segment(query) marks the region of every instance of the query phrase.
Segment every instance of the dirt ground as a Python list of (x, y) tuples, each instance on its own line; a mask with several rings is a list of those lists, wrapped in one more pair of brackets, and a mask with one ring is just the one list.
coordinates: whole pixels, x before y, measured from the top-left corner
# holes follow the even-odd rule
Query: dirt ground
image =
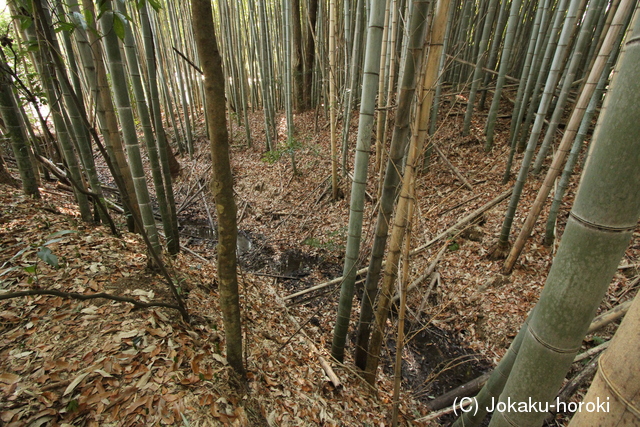
[[(246, 147), (245, 132), (232, 113), (232, 163), (239, 221), (238, 253), (248, 384), (246, 392), (236, 388), (224, 356), (224, 339), (218, 301), (215, 262), (215, 209), (207, 188), (210, 177), (209, 151), (201, 122), (197, 128), (194, 156), (181, 156), (182, 172), (174, 185), (184, 252), (166, 260), (192, 317), (190, 325), (182, 321), (176, 311), (166, 308), (135, 309), (130, 304), (101, 299), (81, 301), (53, 296), (31, 296), (0, 301), (0, 425), (85, 425), (89, 426), (172, 425), (200, 426), (215, 425), (320, 425), (389, 426), (392, 409), (393, 363), (396, 349), (395, 308), (389, 320), (377, 390), (368, 390), (352, 364), (353, 337), (350, 333), (345, 364), (330, 363), (342, 384), (337, 388), (326, 378), (319, 358), (328, 359), (339, 291), (336, 285), (294, 299), (287, 296), (341, 275), (349, 214), (348, 197), (331, 200), (329, 132), (326, 119), (312, 112), (296, 115), (295, 161), (298, 174), (293, 173), (291, 151), (285, 147), (285, 118), (278, 117), (279, 144), (277, 152), (266, 154), (261, 111), (250, 115), (253, 147)], [(443, 247), (447, 246), (435, 269), (438, 278), (424, 280), (409, 295), (400, 413), (401, 425), (449, 425), (452, 416), (429, 422), (414, 421), (427, 414), (425, 402), (488, 371), (501, 359), (543, 286), (558, 244), (548, 248), (542, 244), (548, 205), (510, 276), (501, 275), (502, 262), (489, 260), (486, 253), (498, 238), (508, 199), (486, 212), (473, 228), (440, 241), (410, 258), (409, 281), (419, 277)], [(147, 268), (147, 255), (141, 239), (135, 235), (111, 236), (107, 227), (83, 224), (68, 192), (52, 183), (42, 183), (42, 201), (28, 200), (11, 187), (0, 185), (0, 292), (49, 289), (86, 294), (105, 292), (146, 301), (173, 302), (162, 277)], [(411, 248), (420, 247), (514, 185), (514, 175), (506, 185), (501, 184), (508, 152), (509, 118), (499, 119), (494, 149), (485, 153), (482, 111), (474, 121), (471, 136), (461, 137), (463, 105), (447, 103), (444, 110), (449, 113), (432, 140), (472, 185), (472, 191), (464, 187), (441, 158), (434, 154), (417, 180), (416, 209), (412, 224)], [(622, 263), (613, 280), (600, 312), (632, 298), (638, 290), (633, 281), (638, 274), (639, 232), (635, 235)], [(367, 265), (375, 222), (378, 175), (371, 155), (364, 220), (360, 268)], [(513, 224), (512, 239), (519, 230), (543, 176), (531, 176), (527, 183)], [(578, 180), (575, 174), (558, 219), (557, 236), (561, 236)], [(585, 350), (609, 338), (616, 329), (613, 325), (584, 340)], [(37, 254), (47, 247), (58, 258), (58, 269), (46, 264)], [(349, 162), (353, 162), (357, 117), (351, 119)], [(360, 302), (355, 300), (350, 331), (356, 328)], [(550, 425), (565, 425), (566, 414), (559, 414)], [(341, 177), (342, 196), (349, 194), (349, 181)], [(517, 174), (521, 154), (511, 170)]]

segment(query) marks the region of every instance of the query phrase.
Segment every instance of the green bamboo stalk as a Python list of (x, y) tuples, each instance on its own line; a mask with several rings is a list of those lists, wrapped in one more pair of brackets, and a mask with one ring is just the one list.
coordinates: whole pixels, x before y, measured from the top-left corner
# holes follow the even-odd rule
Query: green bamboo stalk
[(111, 6), (111, 0), (103, 0), (101, 6), (103, 11), (100, 23), (103, 34), (104, 45), (109, 64), (111, 79), (113, 86), (115, 103), (117, 108), (134, 184), (136, 195), (140, 208), (142, 220), (146, 232), (156, 254), (160, 255), (161, 251), (155, 221), (152, 210), (138, 142), (129, 94), (127, 81), (121, 56), (118, 37), (114, 28), (114, 20), (123, 18), (116, 18)]
[[(575, 356), (633, 234), (640, 216), (640, 168), (640, 146), (637, 142), (637, 136), (640, 132), (640, 103), (636, 102), (640, 89), (640, 20), (636, 14), (632, 35), (627, 41), (602, 112), (600, 116), (590, 156), (557, 254), (524, 338), (520, 351), (498, 402), (524, 402), (529, 400), (543, 404), (552, 402)], [(546, 411), (514, 412), (508, 406), (506, 411), (494, 413), (490, 426), (541, 425), (546, 415)]]
[(373, 316), (373, 302), (376, 298), (378, 284), (384, 251), (386, 244), (391, 216), (399, 185), (401, 164), (407, 146), (410, 133), (411, 116), (409, 112), (414, 99), (416, 81), (423, 58), (423, 48), (427, 24), (426, 20), (428, 4), (424, 2), (416, 2), (416, 8), (410, 18), (409, 30), (410, 38), (407, 45), (407, 59), (404, 63), (404, 68), (394, 129), (389, 156), (386, 166), (386, 171), (376, 226), (374, 241), (365, 284), (365, 294), (363, 295), (356, 344), (356, 351), (355, 355), (356, 365), (362, 369), (366, 366), (370, 328)]
[(341, 362), (344, 358), (344, 350), (351, 312), (355, 287), (355, 280), (360, 248), (365, 195), (373, 121), (380, 69), (382, 30), (384, 18), (385, 0), (375, 0), (372, 4), (368, 27), (367, 45), (365, 55), (365, 63), (363, 83), (363, 92), (360, 110), (354, 170), (351, 194), (349, 224), (342, 285), (336, 323), (334, 330), (332, 349), (332, 356)]
[(26, 135), (24, 132), (10, 76), (4, 55), (0, 53), (0, 113), (4, 122), (5, 136), (9, 137), (20, 175), (22, 188), (25, 195), (35, 198), (40, 198), (40, 195), (36, 179), (36, 172), (30, 159)]

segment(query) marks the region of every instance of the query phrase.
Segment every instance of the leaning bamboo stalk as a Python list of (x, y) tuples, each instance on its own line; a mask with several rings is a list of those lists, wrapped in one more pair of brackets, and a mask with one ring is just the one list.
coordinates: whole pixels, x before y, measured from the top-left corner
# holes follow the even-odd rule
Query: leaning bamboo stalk
[[(373, 328), (369, 345), (364, 378), (369, 384), (374, 385), (377, 370), (381, 343), (389, 308), (390, 301), (393, 295), (393, 285), (397, 279), (400, 247), (405, 236), (405, 231), (409, 223), (414, 201), (416, 168), (427, 136), (434, 89), (438, 77), (439, 49), (441, 47), (450, 1), (442, 0), (437, 2), (434, 23), (431, 30), (431, 41), (430, 54), (422, 69), (422, 86), (419, 91), (417, 111), (404, 173), (402, 187), (396, 211), (383, 278), (383, 282), (380, 289)], [(422, 13), (426, 21), (427, 5), (417, 2), (414, 7), (413, 13), (417, 13), (416, 19), (420, 22)]]
[(332, 355), (337, 361), (342, 361), (355, 289), (356, 269), (359, 257), (362, 231), (362, 227), (372, 129), (374, 115), (380, 56), (380, 40), (382, 36), (381, 23), (383, 16), (384, 0), (378, 0), (371, 5), (371, 14), (368, 31), (368, 42), (365, 58), (365, 75), (363, 79), (363, 90), (358, 129), (353, 181), (351, 191), (348, 235), (343, 274), (344, 280), (341, 287), (340, 300), (334, 332), (332, 347)]
[(634, 2), (630, 0), (623, 0), (618, 10), (603, 44), (578, 101), (573, 111), (567, 127), (552, 163), (524, 224), (504, 264), (504, 271), (510, 273), (516, 261), (532, 231), (538, 216), (553, 186), (553, 182), (562, 171), (562, 167), (576, 135), (589, 102), (596, 87), (618, 34), (628, 15), (632, 10)]
[[(625, 49), (618, 63), (608, 96), (598, 123), (590, 154), (560, 246), (529, 324), (518, 355), (497, 404), (500, 405), (506, 401), (517, 402), (529, 399), (538, 402), (551, 401), (560, 387), (587, 331), (594, 314), (604, 295), (630, 242), (640, 216), (640, 169), (638, 165), (640, 147), (637, 143), (637, 136), (640, 132), (640, 105), (637, 101), (637, 94), (640, 89), (640, 70), (637, 66), (640, 55), (640, 22), (636, 13), (632, 33), (625, 43)], [(630, 350), (637, 348), (637, 328), (633, 327), (632, 332), (622, 344), (621, 360), (611, 363), (610, 367), (617, 366), (617, 378), (610, 376), (609, 388), (616, 390), (614, 400), (622, 396), (622, 401), (638, 397), (638, 382), (631, 379), (632, 371), (625, 369), (637, 363), (639, 352)], [(520, 413), (511, 407), (503, 412), (495, 412), (491, 425), (540, 425), (546, 415), (541, 412)], [(612, 422), (593, 420), (578, 425), (612, 425)], [(622, 418), (625, 408), (615, 407), (610, 414)], [(613, 343), (608, 352), (609, 356), (616, 353)], [(634, 424), (632, 416), (626, 423)], [(624, 353), (633, 355), (625, 359)]]
[(411, 13), (409, 26), (412, 30), (406, 29), (410, 34), (405, 51), (406, 58), (404, 62), (401, 88), (398, 97), (398, 107), (396, 113), (396, 118), (384, 180), (384, 186), (380, 200), (380, 206), (376, 222), (375, 235), (370, 260), (370, 265), (365, 286), (365, 293), (362, 299), (356, 347), (356, 365), (364, 370), (367, 356), (367, 344), (373, 316), (373, 303), (377, 291), (383, 257), (391, 222), (391, 216), (400, 185), (400, 175), (401, 165), (406, 149), (411, 129), (411, 114), (410, 110), (415, 97), (416, 82), (423, 59), (423, 48), (426, 29), (427, 5), (423, 2), (418, 2)]

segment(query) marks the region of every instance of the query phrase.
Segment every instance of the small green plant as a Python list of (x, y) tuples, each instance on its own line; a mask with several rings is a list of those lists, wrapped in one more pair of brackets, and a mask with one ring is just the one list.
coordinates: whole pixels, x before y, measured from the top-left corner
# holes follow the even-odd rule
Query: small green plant
[(282, 155), (282, 151), (280, 150), (272, 150), (263, 154), (262, 159), (262, 161), (271, 164), (275, 163), (280, 159)]
[(56, 269), (60, 268), (60, 262), (58, 258), (51, 250), (48, 246), (61, 241), (66, 234), (77, 233), (77, 231), (67, 230), (61, 230), (50, 235), (45, 243), (39, 246), (33, 245), (29, 245), (22, 249), (6, 262), (0, 268), (4, 268), (6, 265), (19, 258), (29, 250), (36, 250), (36, 260), (33, 264), (25, 266), (16, 266), (10, 267), (0, 273), (0, 277), (14, 270), (21, 269), (32, 276), (28, 280), (29, 285), (30, 284), (38, 280), (38, 258), (50, 266)]
[(341, 250), (345, 248), (344, 242), (347, 229), (346, 227), (342, 227), (339, 229), (331, 232), (326, 236), (331, 237), (324, 243), (319, 239), (315, 237), (310, 237), (305, 239), (302, 243), (305, 245), (310, 246), (314, 248), (323, 249), (327, 250), (331, 252)]

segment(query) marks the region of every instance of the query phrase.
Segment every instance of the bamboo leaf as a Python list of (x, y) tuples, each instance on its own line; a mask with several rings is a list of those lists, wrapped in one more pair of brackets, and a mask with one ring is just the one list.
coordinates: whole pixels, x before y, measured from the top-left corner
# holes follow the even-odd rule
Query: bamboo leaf
[(127, 22), (126, 18), (121, 13), (117, 12), (113, 12), (114, 16), (113, 23), (113, 29), (115, 33), (120, 40), (124, 40), (125, 34), (125, 25)]

